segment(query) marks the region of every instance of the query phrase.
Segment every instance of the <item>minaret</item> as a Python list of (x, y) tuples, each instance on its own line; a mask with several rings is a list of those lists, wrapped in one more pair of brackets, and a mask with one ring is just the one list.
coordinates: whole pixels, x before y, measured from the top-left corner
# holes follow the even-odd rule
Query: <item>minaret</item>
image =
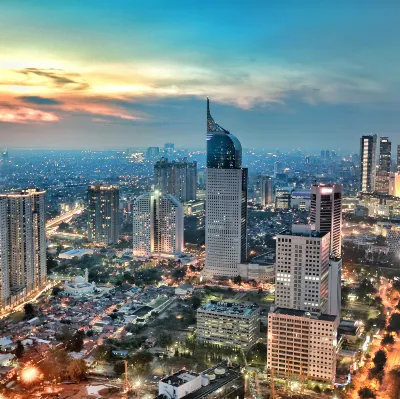
[(203, 271), (203, 278), (232, 278), (238, 275), (238, 265), (245, 262), (247, 257), (247, 193), (248, 177), (247, 168), (242, 168), (242, 148), (239, 140), (228, 131), (215, 122), (210, 112), (210, 103), (207, 97), (207, 147), (206, 212), (206, 256), (205, 267)]

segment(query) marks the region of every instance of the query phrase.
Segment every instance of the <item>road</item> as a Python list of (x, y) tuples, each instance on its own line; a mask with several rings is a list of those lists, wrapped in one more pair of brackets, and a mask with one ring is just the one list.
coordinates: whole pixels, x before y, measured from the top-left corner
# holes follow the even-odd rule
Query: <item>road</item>
[(83, 207), (78, 207), (76, 208), (48, 221), (47, 221), (46, 225), (46, 229), (50, 229), (66, 221), (71, 220), (73, 216), (79, 214), (83, 211)]

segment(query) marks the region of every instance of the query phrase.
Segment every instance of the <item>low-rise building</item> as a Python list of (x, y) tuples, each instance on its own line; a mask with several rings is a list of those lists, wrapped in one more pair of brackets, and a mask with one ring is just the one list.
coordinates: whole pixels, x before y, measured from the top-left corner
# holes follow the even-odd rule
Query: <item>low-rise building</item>
[(243, 375), (238, 365), (234, 365), (223, 362), (204, 371), (200, 374), (185, 370), (181, 370), (169, 376), (163, 378), (159, 383), (159, 394), (156, 399), (165, 399), (169, 398), (180, 399), (197, 399), (214, 398), (217, 394), (222, 394), (225, 399), (244, 399), (244, 386)]
[(285, 377), (296, 376), (319, 381), (332, 382), (335, 376), (336, 368), (337, 342), (337, 333), (339, 321), (339, 317), (318, 313), (312, 313), (302, 310), (279, 308), (272, 309), (268, 315), (268, 333), (267, 342), (268, 346), (267, 359), (267, 368), (277, 376)]
[(260, 311), (258, 306), (254, 304), (216, 301), (210, 301), (199, 308), (197, 312), (197, 339), (204, 342), (223, 346), (240, 347), (246, 349), (254, 345), (258, 338), (260, 326)]

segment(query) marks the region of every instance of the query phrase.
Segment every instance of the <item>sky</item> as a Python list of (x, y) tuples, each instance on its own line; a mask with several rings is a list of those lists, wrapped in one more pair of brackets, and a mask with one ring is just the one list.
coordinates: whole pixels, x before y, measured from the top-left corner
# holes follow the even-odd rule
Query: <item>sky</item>
[(179, 147), (205, 148), (206, 126), (206, 96), (210, 98), (213, 117), (222, 126), (237, 136), (245, 148), (286, 149), (297, 148), (312, 151), (324, 148), (358, 151), (360, 135), (370, 133), (390, 137), (395, 145), (400, 144), (400, 23), (400, 1), (390, 0), (315, 0), (203, 0), (199, 1), (155, 0), (34, 0), (0, 0), (0, 148), (119, 149), (133, 147), (161, 146), (168, 141)]

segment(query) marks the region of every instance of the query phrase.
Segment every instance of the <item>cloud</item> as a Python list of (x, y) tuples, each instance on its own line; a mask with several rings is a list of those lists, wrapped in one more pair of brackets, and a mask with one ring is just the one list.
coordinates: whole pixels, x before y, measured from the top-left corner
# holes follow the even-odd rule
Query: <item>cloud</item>
[(66, 90), (77, 91), (83, 91), (89, 89), (89, 84), (85, 82), (80, 74), (74, 72), (66, 71), (62, 69), (48, 68), (50, 69), (30, 68), (25, 68), (14, 71), (18, 73), (24, 75), (28, 78), (24, 81), (20, 82), (21, 84), (32, 85), (38, 84), (37, 77), (49, 82), (51, 86), (62, 89)]
[(62, 102), (58, 100), (52, 98), (48, 98), (39, 96), (21, 96), (17, 98), (24, 102), (40, 105), (57, 105), (62, 104)]
[(14, 107), (4, 106), (0, 105), (0, 122), (13, 123), (18, 123), (22, 124), (27, 123), (38, 123), (55, 122), (59, 121), (59, 117), (53, 113), (43, 111), (25, 107)]

